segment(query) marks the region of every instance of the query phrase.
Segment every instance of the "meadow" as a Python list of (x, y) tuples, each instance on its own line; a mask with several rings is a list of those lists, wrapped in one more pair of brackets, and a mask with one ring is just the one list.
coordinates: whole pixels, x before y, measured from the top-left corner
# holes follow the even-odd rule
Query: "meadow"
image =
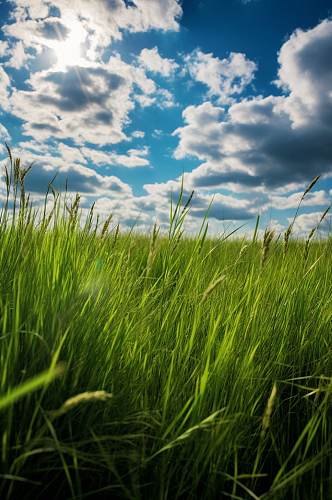
[(119, 498), (132, 499), (289, 499), (311, 500), (332, 498), (331, 425), (332, 358), (331, 339), (332, 313), (332, 238), (316, 239), (316, 230), (304, 240), (295, 239), (292, 228), (278, 239), (269, 229), (258, 239), (258, 224), (251, 239), (209, 238), (206, 218), (197, 237), (187, 237), (182, 228), (191, 205), (180, 199), (171, 205), (169, 234), (160, 234), (156, 225), (148, 236), (123, 231), (109, 219), (97, 225), (93, 212), (82, 224), (78, 196), (67, 205), (51, 186), (47, 198), (54, 201), (54, 209), (35, 213), (24, 190), (25, 169), (14, 158), (6, 170), (7, 196), (0, 216), (0, 499), (52, 499)]

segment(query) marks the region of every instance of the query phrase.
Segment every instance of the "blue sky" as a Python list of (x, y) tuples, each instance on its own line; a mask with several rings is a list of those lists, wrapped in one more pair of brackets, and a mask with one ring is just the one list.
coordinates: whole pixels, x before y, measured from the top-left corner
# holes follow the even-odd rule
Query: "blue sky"
[(197, 230), (211, 200), (210, 227), (211, 233), (220, 233), (226, 228), (245, 224), (243, 231), (251, 231), (257, 214), (279, 232), (286, 227), (308, 182), (317, 174), (323, 177), (304, 201), (297, 228), (301, 234), (309, 231), (332, 200), (332, 1), (268, 0), (132, 0), (13, 0), (0, 3), (0, 159), (5, 160), (4, 140), (27, 162), (35, 161), (28, 183), (36, 204), (41, 203), (49, 180), (57, 173), (56, 188), (62, 190), (67, 181), (72, 194), (79, 190), (85, 209), (96, 199), (97, 210), (106, 217), (111, 211), (124, 227), (133, 225), (144, 231), (156, 221), (166, 228), (171, 193), (176, 196), (183, 173), (186, 196), (195, 191), (187, 228), (190, 233)]

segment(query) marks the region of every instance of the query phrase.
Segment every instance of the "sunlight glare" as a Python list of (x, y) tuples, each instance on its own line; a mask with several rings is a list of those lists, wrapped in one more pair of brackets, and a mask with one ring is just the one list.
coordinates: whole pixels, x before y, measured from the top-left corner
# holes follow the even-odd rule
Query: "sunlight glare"
[(65, 23), (71, 31), (65, 40), (56, 42), (52, 48), (54, 51), (57, 58), (57, 65), (58, 69), (63, 70), (71, 66), (82, 65), (86, 62), (82, 55), (82, 45), (86, 39), (87, 33), (79, 22), (75, 20)]

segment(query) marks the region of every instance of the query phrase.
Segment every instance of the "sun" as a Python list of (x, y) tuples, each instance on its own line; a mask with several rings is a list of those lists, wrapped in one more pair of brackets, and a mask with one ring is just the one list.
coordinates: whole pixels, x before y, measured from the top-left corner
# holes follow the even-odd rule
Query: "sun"
[(82, 25), (76, 20), (67, 20), (66, 26), (70, 31), (64, 40), (54, 42), (51, 47), (56, 55), (57, 61), (56, 65), (58, 69), (63, 71), (69, 67), (83, 65), (87, 62), (83, 55), (83, 45), (86, 40), (87, 34)]

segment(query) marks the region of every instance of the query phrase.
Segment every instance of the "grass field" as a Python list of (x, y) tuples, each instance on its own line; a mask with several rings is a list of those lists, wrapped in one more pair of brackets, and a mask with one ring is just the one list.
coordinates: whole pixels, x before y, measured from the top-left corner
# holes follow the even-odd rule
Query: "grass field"
[(3, 207), (0, 228), (0, 434), (1, 442), (0, 497), (27, 499), (119, 498), (138, 499), (255, 499), (259, 498), (312, 500), (332, 498), (331, 427), (332, 356), (331, 341), (332, 311), (332, 239), (297, 241), (289, 234), (288, 244), (267, 232), (264, 240), (216, 240), (207, 238), (204, 225), (195, 239), (182, 236), (183, 219), (190, 207), (172, 206), (169, 235), (160, 236), (155, 228), (150, 236), (125, 233), (111, 225), (96, 231), (92, 222), (80, 225), (78, 200), (63, 212), (60, 200), (55, 211), (38, 222), (28, 207), (26, 195), (19, 186), (24, 176), (15, 161), (8, 175), (9, 197), (16, 196), (21, 206), (13, 218), (13, 201)]

